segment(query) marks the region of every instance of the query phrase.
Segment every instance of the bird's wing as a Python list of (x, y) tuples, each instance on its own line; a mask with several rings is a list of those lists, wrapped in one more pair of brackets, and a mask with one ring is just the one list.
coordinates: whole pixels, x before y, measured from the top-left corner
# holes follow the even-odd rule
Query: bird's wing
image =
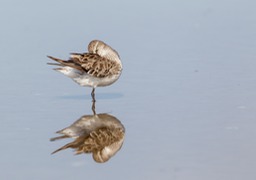
[(63, 60), (50, 56), (47, 57), (49, 58), (59, 63), (60, 64), (54, 63), (49, 63), (47, 64), (51, 65), (68, 66), (78, 70), (86, 73), (93, 77), (102, 78), (112, 75), (118, 74), (121, 70), (121, 66), (115, 62), (106, 58), (100, 56), (100, 55), (92, 53), (86, 53), (82, 54), (78, 53), (71, 53), (70, 58), (69, 60)]
[(101, 57), (97, 54), (89, 53), (80, 54), (76, 53), (72, 53), (70, 59), (73, 63), (77, 64), (88, 74), (94, 77), (101, 78), (103, 78), (110, 75), (117, 74), (120, 69), (120, 67), (114, 62), (110, 60), (103, 57)]

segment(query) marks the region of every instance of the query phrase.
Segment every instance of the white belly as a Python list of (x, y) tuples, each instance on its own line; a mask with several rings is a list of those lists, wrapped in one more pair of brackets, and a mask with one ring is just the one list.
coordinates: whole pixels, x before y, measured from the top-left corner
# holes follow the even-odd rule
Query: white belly
[(90, 87), (98, 87), (111, 85), (113, 83), (120, 77), (121, 73), (120, 71), (120, 73), (116, 75), (112, 75), (107, 77), (101, 78), (94, 77), (85, 73), (83, 74), (78, 70), (75, 69), (67, 66), (65, 66), (65, 67), (57, 69), (56, 70), (71, 78), (72, 79), (81, 86)]

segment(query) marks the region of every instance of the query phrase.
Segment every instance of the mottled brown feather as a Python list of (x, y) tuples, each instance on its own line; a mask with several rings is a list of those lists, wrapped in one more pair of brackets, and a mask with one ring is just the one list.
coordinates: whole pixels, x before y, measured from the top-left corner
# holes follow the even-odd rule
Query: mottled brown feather
[(49, 56), (48, 57), (55, 61), (56, 61), (61, 64), (60, 65), (64, 66), (68, 66), (76, 69), (82, 72), (85, 72), (90, 75), (94, 77), (103, 78), (108, 76), (111, 75), (117, 74), (117, 71), (121, 71), (121, 69), (120, 65), (114, 62), (103, 57), (100, 57), (98, 54), (88, 53), (81, 54), (77, 53), (71, 53), (71, 56), (69, 60), (63, 60)]
[(52, 154), (56, 153), (57, 152), (68, 148), (72, 148), (76, 150), (76, 154), (87, 153), (95, 153), (102, 150), (105, 147), (109, 146), (117, 141), (118, 141), (124, 137), (124, 133), (122, 130), (118, 129), (111, 129), (104, 127), (103, 128), (99, 128), (98, 130), (92, 132), (87, 136), (81, 136), (75, 139), (73, 142), (69, 143), (53, 152)]

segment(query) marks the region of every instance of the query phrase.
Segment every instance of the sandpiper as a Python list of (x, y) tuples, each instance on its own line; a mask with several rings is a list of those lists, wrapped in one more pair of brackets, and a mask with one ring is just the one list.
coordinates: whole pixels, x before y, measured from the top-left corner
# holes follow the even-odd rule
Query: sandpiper
[(125, 128), (117, 118), (109, 114), (103, 113), (104, 114), (85, 115), (80, 118), (71, 125), (70, 126), (59, 131), (56, 132), (62, 136), (54, 137), (49, 140), (53, 141), (65, 138), (73, 138), (74, 140), (53, 152), (52, 154), (68, 148), (71, 148), (75, 150), (76, 154), (88, 153), (92, 153), (93, 158), (96, 162), (101, 163), (108, 161), (112, 157), (120, 150), (124, 141), (125, 133)]
[(53, 69), (60, 72), (72, 79), (81, 86), (89, 87), (93, 87), (91, 94), (94, 101), (95, 99), (95, 87), (101, 87), (110, 85), (116, 81), (117, 81), (121, 74), (122, 70), (122, 64), (119, 56), (117, 52), (109, 46), (103, 42), (98, 40), (94, 40), (89, 43), (88, 48), (88, 53), (71, 53), (69, 60), (63, 60), (50, 56), (47, 57), (59, 63), (47, 63), (53, 65), (62, 66), (61, 67)]

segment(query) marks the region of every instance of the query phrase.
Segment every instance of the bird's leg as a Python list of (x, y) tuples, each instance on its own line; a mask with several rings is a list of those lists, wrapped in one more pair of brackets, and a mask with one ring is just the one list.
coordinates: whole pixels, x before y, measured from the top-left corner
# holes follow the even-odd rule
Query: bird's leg
[(91, 93), (92, 99), (92, 110), (94, 115), (96, 115), (95, 106), (95, 101), (96, 103), (95, 96), (95, 89), (94, 87)]
[(94, 87), (91, 93), (92, 98), (92, 102), (96, 102), (95, 97), (95, 89)]
[(95, 88), (93, 88), (91, 93), (92, 101), (93, 102), (97, 101), (95, 99)]

